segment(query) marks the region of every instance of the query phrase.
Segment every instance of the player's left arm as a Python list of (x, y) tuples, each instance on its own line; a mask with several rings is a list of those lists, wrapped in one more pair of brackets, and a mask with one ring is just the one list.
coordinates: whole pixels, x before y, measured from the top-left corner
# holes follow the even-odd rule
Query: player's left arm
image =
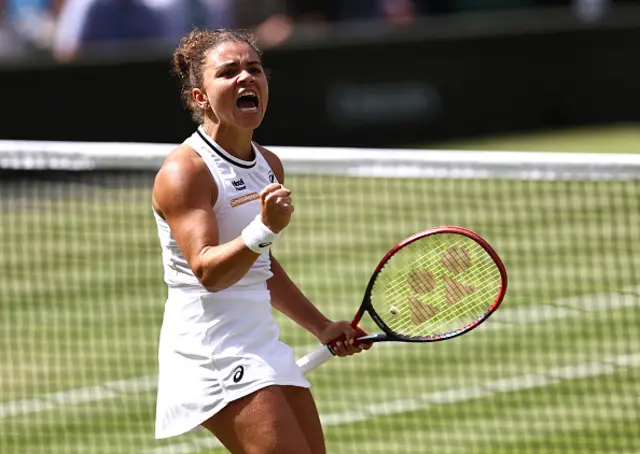
[[(326, 344), (337, 338), (344, 336), (345, 340), (337, 343), (335, 347), (336, 356), (344, 356), (360, 352), (363, 347), (352, 344), (355, 338), (367, 334), (364, 330), (352, 328), (348, 321), (340, 321), (334, 322), (326, 317), (304, 294), (289, 276), (277, 259), (270, 253), (272, 277), (266, 282), (271, 295), (271, 305), (318, 338), (321, 343)], [(273, 171), (279, 183), (284, 184), (284, 170), (280, 159), (272, 152), (263, 147), (257, 146)]]

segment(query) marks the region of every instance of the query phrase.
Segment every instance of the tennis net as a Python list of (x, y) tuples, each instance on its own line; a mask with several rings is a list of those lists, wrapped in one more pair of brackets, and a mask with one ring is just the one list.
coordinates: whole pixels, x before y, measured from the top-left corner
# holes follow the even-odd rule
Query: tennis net
[[(450, 341), (427, 345), (377, 346), (365, 354), (330, 362), (308, 375), (325, 427), (328, 453), (345, 453), (625, 453), (640, 452), (640, 240), (640, 155), (271, 147), (282, 159), (297, 211), (273, 252), (304, 292), (332, 319), (349, 319), (359, 304), (370, 274), (388, 249), (412, 233), (440, 225), (460, 225), (478, 232), (496, 248), (509, 272), (509, 292), (499, 312), (475, 332)], [(166, 292), (162, 279), (161, 257), (150, 202), (153, 177), (173, 144), (92, 143), (0, 141), (0, 453), (45, 453), (174, 454), (224, 452), (210, 436), (200, 433), (160, 442), (153, 439), (157, 343)], [(313, 337), (278, 313), (282, 337), (300, 356), (317, 347)]]

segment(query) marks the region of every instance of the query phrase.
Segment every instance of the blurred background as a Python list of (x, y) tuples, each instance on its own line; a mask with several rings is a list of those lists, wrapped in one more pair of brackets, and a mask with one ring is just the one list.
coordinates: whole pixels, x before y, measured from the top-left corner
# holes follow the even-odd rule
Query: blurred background
[[(460, 225), (478, 232), (499, 252), (509, 273), (509, 290), (500, 310), (476, 331), (452, 340), (428, 345), (379, 346), (358, 357), (332, 361), (309, 375), (326, 432), (328, 453), (405, 454), (640, 454), (640, 9), (640, 1), (622, 0), (0, 0), (0, 454), (205, 454), (226, 452), (205, 432), (157, 442), (153, 437), (158, 337), (166, 294), (150, 197), (155, 173), (171, 149), (196, 128), (181, 101), (179, 84), (170, 71), (171, 52), (191, 26), (254, 29), (265, 51), (264, 63), (271, 73), (269, 110), (254, 138), (282, 156), (297, 213), (273, 252), (294, 280), (329, 318), (350, 319), (373, 269), (390, 247), (411, 234), (436, 225)], [(318, 346), (311, 335), (277, 312), (283, 338), (300, 357)]]
[(486, 135), (639, 121), (640, 69), (636, 62), (640, 35), (640, 3), (632, 0), (123, 0), (0, 0), (0, 96), (3, 113), (0, 137), (19, 139), (178, 142), (194, 127), (179, 100), (177, 81), (169, 76), (169, 55), (179, 40), (192, 26), (254, 29), (266, 51), (264, 60), (272, 75), (272, 97), (266, 121), (255, 137), (261, 142), (282, 145), (387, 146), (439, 143), (446, 140)]

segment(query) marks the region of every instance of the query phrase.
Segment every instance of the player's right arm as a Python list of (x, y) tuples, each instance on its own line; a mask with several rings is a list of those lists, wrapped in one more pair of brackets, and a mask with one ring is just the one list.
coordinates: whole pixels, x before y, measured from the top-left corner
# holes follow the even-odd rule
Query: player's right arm
[[(213, 207), (218, 194), (218, 189), (204, 161), (188, 146), (182, 145), (169, 156), (156, 176), (153, 191), (153, 204), (156, 211), (168, 224), (175, 239), (190, 267), (199, 281), (207, 290), (215, 292), (228, 288), (240, 280), (249, 270), (259, 255), (247, 247), (241, 236), (223, 244), (219, 244), (218, 224), (214, 214)], [(281, 188), (268, 188), (261, 195), (261, 204), (275, 203), (282, 192)], [(275, 229), (287, 226), (275, 219), (271, 227)]]

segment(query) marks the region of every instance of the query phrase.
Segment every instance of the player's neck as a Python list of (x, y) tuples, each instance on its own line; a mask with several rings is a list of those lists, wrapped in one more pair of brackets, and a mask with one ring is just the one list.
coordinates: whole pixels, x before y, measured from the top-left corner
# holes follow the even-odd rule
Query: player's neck
[(253, 130), (243, 130), (205, 122), (204, 127), (205, 132), (219, 145), (228, 153), (240, 159), (248, 161), (254, 159), (254, 152), (251, 145), (253, 136)]

